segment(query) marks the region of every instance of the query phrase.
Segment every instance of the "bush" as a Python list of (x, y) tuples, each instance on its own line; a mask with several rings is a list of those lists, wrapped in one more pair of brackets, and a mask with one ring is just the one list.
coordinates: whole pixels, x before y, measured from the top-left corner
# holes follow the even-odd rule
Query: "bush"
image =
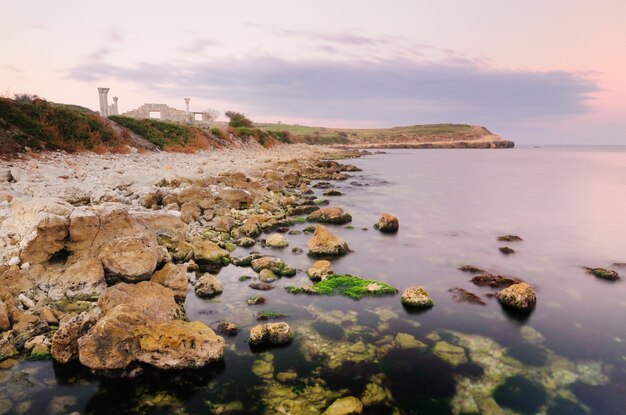
[(253, 122), (242, 113), (230, 111), (225, 112), (225, 116), (229, 118), (229, 126), (234, 128), (245, 127), (249, 128), (253, 127)]

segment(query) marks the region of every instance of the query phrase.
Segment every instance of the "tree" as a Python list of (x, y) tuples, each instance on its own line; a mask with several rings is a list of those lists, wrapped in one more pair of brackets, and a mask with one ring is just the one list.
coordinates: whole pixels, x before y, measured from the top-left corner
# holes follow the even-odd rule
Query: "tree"
[(246, 127), (250, 128), (253, 127), (253, 122), (242, 113), (231, 111), (225, 112), (225, 116), (229, 118), (229, 126), (235, 128), (242, 127)]
[(212, 108), (208, 108), (203, 111), (203, 121), (212, 122), (213, 122), (219, 117), (220, 113), (216, 110)]

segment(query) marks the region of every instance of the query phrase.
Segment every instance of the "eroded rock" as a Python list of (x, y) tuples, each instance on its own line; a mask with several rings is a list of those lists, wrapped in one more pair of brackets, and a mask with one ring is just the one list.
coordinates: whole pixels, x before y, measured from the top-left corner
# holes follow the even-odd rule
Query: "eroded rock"
[(501, 304), (506, 307), (523, 312), (530, 312), (535, 308), (537, 299), (533, 288), (529, 285), (525, 283), (517, 283), (519, 284), (514, 284), (500, 291), (496, 295), (496, 297)]
[(307, 218), (308, 221), (324, 223), (343, 224), (350, 222), (352, 219), (351, 215), (343, 211), (343, 209), (335, 207), (329, 207), (327, 208), (322, 208), (311, 213)]
[(336, 256), (346, 255), (350, 250), (346, 241), (330, 232), (324, 225), (317, 225), (312, 238), (307, 243), (310, 255), (319, 256), (325, 255)]
[(278, 322), (274, 323), (267, 323), (255, 326), (251, 330), (250, 335), (248, 340), (251, 345), (257, 346), (265, 344), (270, 345), (279, 345), (291, 342), (293, 338), (293, 334), (288, 324), (284, 322)]
[(418, 286), (419, 287), (411, 287), (404, 290), (401, 296), (401, 303), (407, 307), (418, 308), (431, 308), (434, 304), (432, 300), (426, 290), (422, 287)]
[(398, 218), (388, 213), (383, 213), (376, 224), (375, 223), (374, 228), (384, 233), (393, 233), (398, 231), (399, 227), (399, 223)]

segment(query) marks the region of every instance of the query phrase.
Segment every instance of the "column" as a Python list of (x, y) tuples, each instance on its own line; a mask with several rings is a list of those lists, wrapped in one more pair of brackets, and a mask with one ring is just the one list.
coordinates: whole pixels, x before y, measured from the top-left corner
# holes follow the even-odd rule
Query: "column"
[(102, 117), (108, 117), (108, 100), (107, 95), (110, 89), (111, 88), (98, 88), (99, 96), (100, 113)]

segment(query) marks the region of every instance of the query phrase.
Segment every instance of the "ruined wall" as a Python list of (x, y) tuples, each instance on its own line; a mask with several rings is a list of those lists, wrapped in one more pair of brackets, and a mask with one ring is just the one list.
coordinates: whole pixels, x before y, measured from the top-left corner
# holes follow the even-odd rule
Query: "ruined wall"
[(160, 120), (184, 123), (188, 121), (187, 115), (185, 111), (169, 107), (165, 104), (147, 103), (135, 109), (122, 114), (124, 116), (141, 119), (150, 119), (150, 112), (157, 111), (161, 113)]

